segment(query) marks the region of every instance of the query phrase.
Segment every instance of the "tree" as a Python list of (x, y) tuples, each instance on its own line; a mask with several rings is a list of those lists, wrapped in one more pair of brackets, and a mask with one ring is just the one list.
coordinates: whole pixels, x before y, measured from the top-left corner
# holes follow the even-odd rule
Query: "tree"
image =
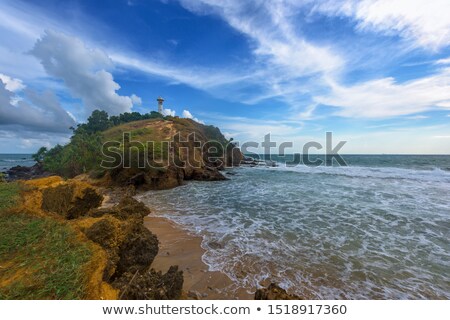
[(38, 153), (33, 154), (32, 157), (36, 162), (41, 163), (43, 160), (45, 156), (48, 151), (49, 150), (45, 147), (41, 147), (37, 152)]
[(94, 110), (91, 115), (88, 119), (87, 123), (78, 126), (77, 130), (83, 130), (88, 133), (94, 133), (106, 130), (112, 126), (112, 124), (110, 120), (107, 112), (99, 110)]

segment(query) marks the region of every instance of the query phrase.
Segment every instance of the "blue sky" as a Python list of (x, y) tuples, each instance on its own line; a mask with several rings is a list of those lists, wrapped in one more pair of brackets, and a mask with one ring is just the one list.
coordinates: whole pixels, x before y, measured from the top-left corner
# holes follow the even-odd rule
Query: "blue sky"
[(333, 131), (334, 139), (348, 141), (341, 153), (419, 153), (450, 154), (450, 0), (386, 0), (258, 1), (216, 0), (145, 1), (141, 0), (93, 1), (15, 1), (1, 0), (0, 7), (0, 153), (15, 152), (22, 153), (33, 152), (43, 145), (49, 146), (67, 141), (70, 126), (85, 120), (93, 109), (102, 109), (114, 114), (129, 111), (147, 112), (156, 109), (156, 98), (163, 95), (167, 112), (217, 126), (227, 135), (242, 143), (249, 140), (261, 142), (265, 134), (270, 133), (275, 141), (292, 141), (295, 145), (289, 152), (300, 152), (303, 144), (312, 140), (324, 142), (326, 131)]

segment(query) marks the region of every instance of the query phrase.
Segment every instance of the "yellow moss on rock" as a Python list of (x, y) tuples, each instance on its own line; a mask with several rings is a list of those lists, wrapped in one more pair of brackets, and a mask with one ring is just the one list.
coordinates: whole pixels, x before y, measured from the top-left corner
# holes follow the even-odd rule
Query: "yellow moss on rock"
[[(81, 297), (85, 299), (118, 299), (118, 291), (103, 280), (105, 270), (108, 266), (108, 253), (102, 247), (88, 239), (82, 231), (101, 219), (95, 218), (85, 218), (70, 220), (65, 219), (67, 213), (76, 206), (78, 206), (77, 214), (87, 214), (90, 208), (95, 207), (101, 204), (102, 196), (96, 192), (96, 188), (83, 181), (64, 180), (57, 176), (48, 177), (21, 182), (23, 186), (19, 203), (8, 214), (16, 217), (20, 220), (20, 215), (33, 216), (44, 221), (54, 220), (70, 229), (76, 237), (69, 240), (85, 247), (91, 252), (89, 260), (82, 267), (82, 274), (84, 278), (85, 287)], [(26, 276), (31, 270), (19, 270), (6, 279), (0, 279), (0, 297), (3, 288), (16, 285), (27, 286)], [(14, 260), (19, 259), (24, 259), (27, 257), (20, 257), (21, 252), (27, 252), (26, 246), (33, 246), (33, 243), (26, 243), (23, 251), (17, 251), (17, 256), (13, 256)], [(116, 218), (108, 218), (113, 224), (120, 225)], [(59, 190), (66, 190), (66, 197), (60, 197)], [(0, 260), (3, 266), (9, 262)], [(36, 257), (45, 260), (49, 257)], [(60, 238), (64, 243), (67, 239)], [(48, 299), (55, 299), (49, 295)], [(43, 210), (50, 208), (54, 210)], [(47, 206), (42, 205), (47, 202)], [(29, 284), (34, 286), (37, 284)]]

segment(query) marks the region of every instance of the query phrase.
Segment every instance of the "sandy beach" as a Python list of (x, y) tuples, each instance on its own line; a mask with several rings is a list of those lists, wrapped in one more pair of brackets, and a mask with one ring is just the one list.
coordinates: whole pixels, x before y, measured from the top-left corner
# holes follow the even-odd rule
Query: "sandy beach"
[(202, 261), (202, 257), (204, 250), (201, 246), (202, 238), (197, 236), (193, 236), (172, 221), (162, 217), (149, 216), (144, 219), (144, 225), (153, 233), (157, 236), (160, 243), (159, 252), (152, 264), (152, 268), (158, 271), (166, 272), (171, 265), (178, 265), (184, 274), (184, 282), (183, 289), (187, 294), (187, 299), (253, 299), (253, 294), (249, 294), (246, 290), (236, 287), (230, 279), (224, 274), (218, 271), (208, 271), (208, 266)]

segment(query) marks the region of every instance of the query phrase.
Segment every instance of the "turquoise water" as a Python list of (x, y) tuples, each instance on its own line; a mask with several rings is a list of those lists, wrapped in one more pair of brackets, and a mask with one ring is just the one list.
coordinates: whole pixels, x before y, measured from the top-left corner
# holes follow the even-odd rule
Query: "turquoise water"
[(5, 171), (11, 168), (18, 165), (23, 166), (33, 166), (36, 162), (32, 159), (32, 155), (30, 154), (1, 154), (0, 152), (0, 171)]
[(153, 191), (140, 196), (159, 215), (167, 217), (182, 225), (191, 232), (203, 236), (203, 246), (206, 250), (203, 259), (211, 269), (223, 271), (239, 286), (251, 290), (270, 281), (277, 282), (283, 287), (305, 297), (327, 299), (341, 298), (362, 299), (413, 299), (450, 298), (450, 172), (445, 170), (450, 167), (450, 156), (350, 156), (345, 159), (350, 163), (350, 167), (276, 167), (236, 168), (231, 170), (236, 175), (227, 175), (231, 180), (219, 182), (190, 182), (181, 187), (170, 190)]

